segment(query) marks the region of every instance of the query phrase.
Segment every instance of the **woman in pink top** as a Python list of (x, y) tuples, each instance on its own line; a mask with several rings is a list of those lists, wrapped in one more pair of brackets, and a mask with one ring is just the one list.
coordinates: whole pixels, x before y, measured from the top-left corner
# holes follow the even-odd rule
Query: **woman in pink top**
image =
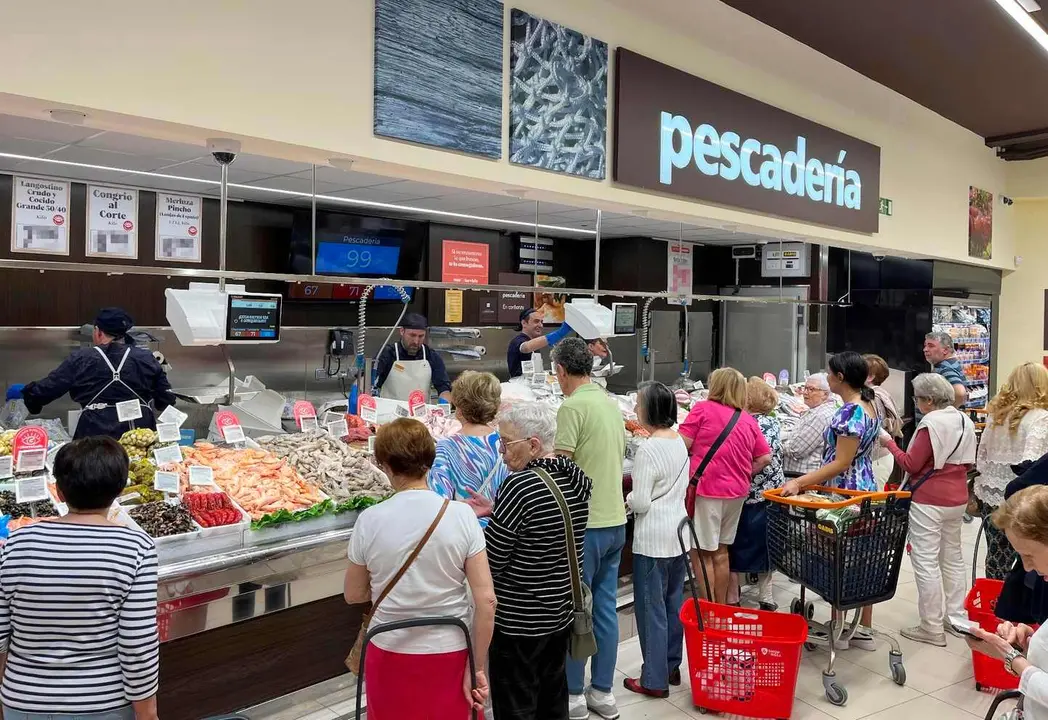
[(907, 474), (905, 489), (912, 491), (909, 532), (912, 549), (911, 557), (918, 593), (919, 626), (901, 630), (901, 635), (913, 641), (943, 647), (947, 646), (945, 632), (957, 635), (952, 621), (966, 619), (964, 605), (966, 593), (965, 570), (961, 544), (963, 516), (968, 502), (967, 470), (975, 462), (977, 445), (972, 421), (953, 406), (955, 397), (953, 387), (944, 377), (935, 373), (917, 375), (913, 382), (915, 401), (923, 417), (906, 451), (901, 451), (885, 431), (881, 431), (880, 440)]
[[(714, 602), (724, 604), (726, 600), (730, 576), (728, 548), (734, 541), (743, 506), (751, 485), (751, 478), (771, 463), (771, 451), (755, 419), (744, 411), (747, 399), (747, 381), (741, 373), (732, 368), (721, 368), (710, 374), (708, 400), (695, 405), (678, 431), (690, 452), (690, 482), (686, 499), (687, 511), (692, 515), (699, 544), (698, 551), (692, 550), (692, 562), (698, 572), (697, 562), (700, 556), (713, 585)], [(710, 457), (701, 476), (696, 478), (697, 471), (711, 449), (734, 418), (734, 423), (721, 445)]]

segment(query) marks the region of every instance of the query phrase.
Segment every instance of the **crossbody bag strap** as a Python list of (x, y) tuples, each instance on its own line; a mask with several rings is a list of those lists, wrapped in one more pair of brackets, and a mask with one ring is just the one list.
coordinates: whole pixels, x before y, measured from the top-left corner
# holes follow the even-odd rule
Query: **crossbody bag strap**
[(687, 459), (681, 469), (667, 488), (656, 496), (652, 497), (650, 502), (653, 503), (657, 500), (669, 494), (675, 487), (677, 483), (685, 473), (690, 463), (690, 459)]
[(576, 548), (572, 521), (568, 505), (562, 493), (548, 472), (541, 468), (534, 468), (535, 472), (545, 483), (557, 501), (565, 524), (565, 536), (569, 562), (572, 588), (573, 604), (576, 611), (581, 611), (583, 607), (583, 598), (581, 584), (581, 577)]
[[(933, 468), (926, 473), (915, 483), (906, 488), (910, 493), (916, 492), (931, 476), (935, 472), (934, 463), (934, 452), (933, 455)], [(947, 462), (958, 449), (963, 441), (964, 435), (964, 421), (962, 415), (961, 420), (961, 432), (957, 443), (951, 452), (944, 460), (944, 467)]]
[(715, 454), (727, 438), (737, 423), (741, 415), (741, 410), (736, 409), (730, 419), (703, 458), (689, 482), (689, 488), (695, 487)]
[(436, 517), (433, 521), (412, 552), (391, 580), (386, 586), (372, 605), (371, 613), (373, 614), (378, 605), (386, 598), (416, 559), (431, 537), (445, 514), (450, 502), (448, 499), (444, 499), (442, 506)]

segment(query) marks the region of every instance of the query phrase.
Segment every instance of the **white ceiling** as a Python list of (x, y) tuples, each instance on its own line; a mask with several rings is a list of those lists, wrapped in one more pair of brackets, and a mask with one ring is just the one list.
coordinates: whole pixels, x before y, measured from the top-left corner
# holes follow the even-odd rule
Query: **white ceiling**
[[(218, 186), (193, 180), (219, 181), (220, 169), (205, 148), (42, 120), (0, 114), (0, 172), (32, 174), (76, 180), (113, 183), (143, 188), (217, 196)], [(316, 194), (344, 200), (319, 199), (321, 207), (339, 206), (377, 214), (397, 214), (450, 223), (494, 227), (510, 232), (530, 232), (521, 224), (553, 226), (538, 230), (544, 236), (582, 237), (596, 228), (596, 210), (492, 194), (318, 166)], [(311, 187), (312, 166), (274, 158), (239, 154), (229, 170), (230, 199), (295, 204), (308, 204)], [(704, 243), (729, 244), (769, 242), (775, 239), (717, 228), (686, 225), (629, 214), (603, 212), (601, 237), (650, 236)], [(452, 218), (439, 212), (469, 215), (477, 218)], [(381, 203), (398, 207), (374, 207), (366, 203)], [(24, 156), (13, 158), (2, 154)]]

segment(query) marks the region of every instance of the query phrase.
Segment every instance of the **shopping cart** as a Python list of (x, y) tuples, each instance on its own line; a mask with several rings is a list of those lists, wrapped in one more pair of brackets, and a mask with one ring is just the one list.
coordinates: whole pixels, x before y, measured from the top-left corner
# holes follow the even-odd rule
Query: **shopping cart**
[[(689, 560), (685, 562), (692, 598), (684, 602), (679, 614), (685, 634), (693, 702), (703, 715), (709, 711), (760, 718), (783, 719), (791, 717), (803, 645), (807, 637), (807, 623), (801, 618), (786, 614), (745, 609), (713, 603), (697, 598), (695, 570)], [(683, 553), (688, 554), (683, 532), (689, 529), (693, 548), (699, 545), (691, 520), (686, 518), (678, 525), (678, 537)], [(707, 597), (712, 596), (705, 566), (700, 561)]]
[[(827, 496), (826, 503), (782, 496), (781, 489), (765, 491), (764, 496), (768, 503), (768, 543), (770, 560), (778, 571), (801, 585), (800, 596), (792, 602), (791, 611), (811, 622), (813, 630), (805, 647), (827, 646), (830, 660), (823, 674), (824, 693), (831, 704), (843, 707), (848, 701), (847, 689), (837, 682), (834, 669), (837, 642), (850, 641), (858, 627), (861, 609), (894, 597), (906, 542), (911, 495), (907, 492), (868, 493), (813, 486), (805, 490)], [(900, 686), (905, 685), (906, 675), (901, 649), (897, 640), (887, 633), (873, 633), (889, 642), (889, 667), (893, 681)], [(813, 623), (814, 604), (806, 599), (807, 589), (826, 600), (834, 611), (828, 624)], [(849, 624), (845, 613), (855, 610)]]
[[(360, 672), (357, 677), (355, 718), (359, 719), (364, 717), (362, 713), (362, 703), (364, 680), (364, 672), (367, 649), (375, 636), (383, 633), (410, 628), (440, 626), (451, 626), (459, 628), (463, 633), (465, 640), (472, 687), (476, 689), (476, 671), (470, 634), (467, 626), (461, 619), (450, 617), (425, 617), (416, 619), (397, 621), (374, 626), (367, 632), (361, 649), (360, 666)], [(478, 712), (472, 708), (470, 716), (472, 720), (478, 720)]]

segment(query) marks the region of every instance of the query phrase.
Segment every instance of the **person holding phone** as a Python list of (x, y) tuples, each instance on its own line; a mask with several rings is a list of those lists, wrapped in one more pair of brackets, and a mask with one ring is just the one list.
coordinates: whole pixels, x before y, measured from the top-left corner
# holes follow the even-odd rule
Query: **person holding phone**
[[(1020, 678), (1019, 689), (1023, 696), (1023, 717), (1027, 720), (1048, 720), (1048, 625), (1035, 631), (1027, 625), (1004, 622), (992, 633), (976, 627), (966, 628), (972, 649), (1001, 659), (1010, 673)], [(992, 521), (1005, 535), (1019, 556), (1026, 570), (1035, 572), (1048, 579), (1048, 486), (1034, 486), (1012, 495), (992, 516)]]

